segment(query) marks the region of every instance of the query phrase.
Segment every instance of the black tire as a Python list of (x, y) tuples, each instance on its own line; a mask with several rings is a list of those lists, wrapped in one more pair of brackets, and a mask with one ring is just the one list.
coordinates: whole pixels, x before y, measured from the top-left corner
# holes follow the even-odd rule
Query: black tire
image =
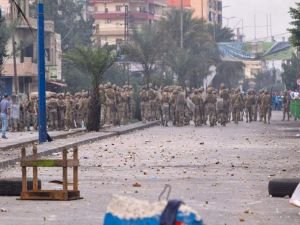
[[(22, 189), (22, 179), (20, 178), (9, 178), (7, 179), (0, 179), (0, 196), (20, 196)], [(32, 179), (30, 178), (28, 178), (27, 183), (27, 188), (28, 190), (32, 190), (33, 186)], [(41, 182), (42, 181), (38, 180), (38, 188), (41, 189)]]
[(299, 183), (300, 183), (300, 178), (289, 178), (285, 179), (274, 179), (270, 181), (268, 186), (269, 194), (273, 197), (283, 197), (287, 196), (291, 197)]

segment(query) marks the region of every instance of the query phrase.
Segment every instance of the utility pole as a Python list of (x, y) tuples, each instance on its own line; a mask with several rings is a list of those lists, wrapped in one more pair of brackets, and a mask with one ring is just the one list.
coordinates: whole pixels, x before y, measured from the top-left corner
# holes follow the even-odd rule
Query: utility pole
[(256, 15), (254, 15), (254, 39), (256, 43), (256, 37), (257, 39), (256, 32), (257, 32), (256, 29), (257, 28), (256, 25)]
[(127, 43), (129, 35), (129, 16), (128, 5), (125, 5), (125, 11), (124, 26), (124, 39), (125, 43)]
[[(13, 63), (13, 73), (14, 92), (16, 94), (18, 94), (18, 81), (17, 70), (16, 57), (15, 34), (15, 28), (12, 33), (12, 47)], [(11, 19), (12, 24), (14, 20), (14, 12), (13, 1), (11, 0), (10, 3)]]
[(266, 16), (266, 22), (267, 26), (266, 24), (267, 30), (267, 40), (269, 37), (269, 22), (268, 13)]
[(180, 17), (180, 48), (183, 48), (183, 0), (181, 0), (181, 4)]
[(47, 134), (46, 113), (46, 89), (45, 68), (45, 57), (44, 36), (44, 7), (42, 1), (43, 0), (39, 0), (38, 4), (37, 5), (37, 11), (38, 19), (37, 23), (38, 27), (37, 29), (38, 33), (38, 94), (39, 100), (38, 104), (39, 108), (38, 116), (39, 124), (38, 123), (39, 129), (39, 143), (43, 143), (47, 141)]

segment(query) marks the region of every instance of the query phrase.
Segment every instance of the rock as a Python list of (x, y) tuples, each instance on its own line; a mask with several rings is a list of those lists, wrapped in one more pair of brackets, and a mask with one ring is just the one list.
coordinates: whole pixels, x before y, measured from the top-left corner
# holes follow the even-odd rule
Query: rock
[(200, 145), (204, 145), (204, 142), (200, 142)]
[(245, 219), (243, 218), (238, 219), (241, 221), (239, 222), (245, 222)]
[(136, 187), (141, 187), (141, 183), (140, 185), (138, 182), (135, 183), (131, 186)]
[(2, 212), (6, 212), (8, 211), (4, 208), (1, 208), (0, 211)]

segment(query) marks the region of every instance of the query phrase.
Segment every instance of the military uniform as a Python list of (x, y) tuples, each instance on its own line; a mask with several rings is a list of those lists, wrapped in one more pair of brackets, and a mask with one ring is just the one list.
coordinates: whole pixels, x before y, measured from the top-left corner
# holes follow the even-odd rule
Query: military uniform
[(183, 126), (185, 122), (185, 114), (186, 102), (184, 94), (180, 89), (179, 92), (176, 98), (176, 102), (175, 113), (176, 126)]
[(49, 129), (53, 130), (57, 129), (58, 125), (58, 106), (57, 101), (54, 94), (52, 94), (52, 95), (48, 102), (47, 102), (48, 120), (48, 125)]
[(270, 124), (271, 115), (272, 111), (272, 97), (266, 90), (265, 93), (262, 98), (262, 102), (261, 104), (262, 110), (262, 114), (264, 123), (266, 123)]
[(253, 120), (253, 105), (255, 105), (255, 97), (252, 91), (248, 91), (248, 94), (245, 100), (245, 104), (246, 120), (247, 124), (248, 122), (252, 122)]
[(205, 102), (206, 107), (207, 111), (207, 119), (209, 120), (210, 126), (214, 126), (216, 123), (216, 100), (217, 102), (216, 96), (212, 93), (212, 89), (210, 88), (208, 88), (206, 97)]
[(203, 114), (202, 116), (203, 110), (203, 101), (202, 97), (199, 92), (198, 90), (194, 90), (194, 93), (191, 99), (195, 106), (195, 109), (193, 115), (194, 119), (194, 123), (196, 127), (199, 126), (203, 125), (202, 124)]
[(164, 126), (168, 126), (168, 122), (170, 118), (169, 117), (169, 110), (170, 104), (169, 106), (170, 101), (170, 97), (168, 92), (168, 88), (164, 88), (162, 95), (161, 103), (162, 117), (162, 125)]
[(233, 120), (237, 125), (240, 120), (240, 111), (242, 104), (243, 106), (243, 102), (240, 92), (239, 88), (232, 97), (232, 114)]
[(65, 114), (65, 125), (68, 130), (72, 128), (74, 126), (73, 119), (73, 102), (71, 98), (69, 93), (66, 94), (65, 105), (66, 109)]
[(290, 99), (287, 92), (285, 92), (282, 100), (283, 106), (283, 117), (282, 121), (284, 121), (287, 114), (287, 116), (288, 122), (290, 119)]
[(63, 98), (63, 96), (64, 95), (60, 94), (57, 101), (58, 115), (58, 129), (61, 130), (65, 129), (65, 117), (66, 107), (65, 102)]

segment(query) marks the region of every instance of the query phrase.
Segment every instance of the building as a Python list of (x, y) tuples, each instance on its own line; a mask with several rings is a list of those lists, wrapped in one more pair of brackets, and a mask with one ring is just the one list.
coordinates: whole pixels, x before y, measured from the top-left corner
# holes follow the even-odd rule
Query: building
[[(37, 91), (38, 76), (37, 59), (37, 19), (29, 17), (29, 0), (24, 0), (21, 6), (32, 28), (31, 30), (27, 24), (23, 19), (18, 17), (15, 7), (13, 10), (13, 16), (18, 22), (14, 34), (16, 54), (16, 66), (14, 69), (13, 44), (12, 37), (7, 44), (7, 50), (9, 57), (5, 61), (1, 76), (1, 80), (4, 85), (4, 90), (0, 91), (10, 94), (17, 90), (18, 92), (27, 94), (34, 91)], [(61, 44), (60, 35), (54, 32), (54, 25), (53, 21), (45, 21), (45, 52), (46, 74), (46, 80), (50, 83), (53, 81), (61, 80)], [(11, 12), (10, 7), (6, 7), (5, 14), (7, 21), (11, 21)], [(3, 6), (10, 0), (0, 0), (0, 5)], [(15, 73), (17, 76), (17, 82), (14, 82)]]
[(99, 45), (109, 44), (110, 45), (114, 45), (120, 43), (129, 37), (128, 36), (133, 28), (137, 28), (141, 25), (146, 23), (150, 24), (157, 20), (161, 19), (164, 14), (167, 5), (165, 0), (89, 0), (89, 7), (88, 11), (93, 17), (95, 21), (94, 24), (94, 42)]
[(222, 8), (223, 10), (222, 0), (168, 0), (168, 6), (171, 7), (176, 7), (180, 9), (181, 5), (185, 8), (192, 9), (194, 12), (193, 16), (197, 18), (202, 18), (208, 22), (216, 24), (222, 24)]

